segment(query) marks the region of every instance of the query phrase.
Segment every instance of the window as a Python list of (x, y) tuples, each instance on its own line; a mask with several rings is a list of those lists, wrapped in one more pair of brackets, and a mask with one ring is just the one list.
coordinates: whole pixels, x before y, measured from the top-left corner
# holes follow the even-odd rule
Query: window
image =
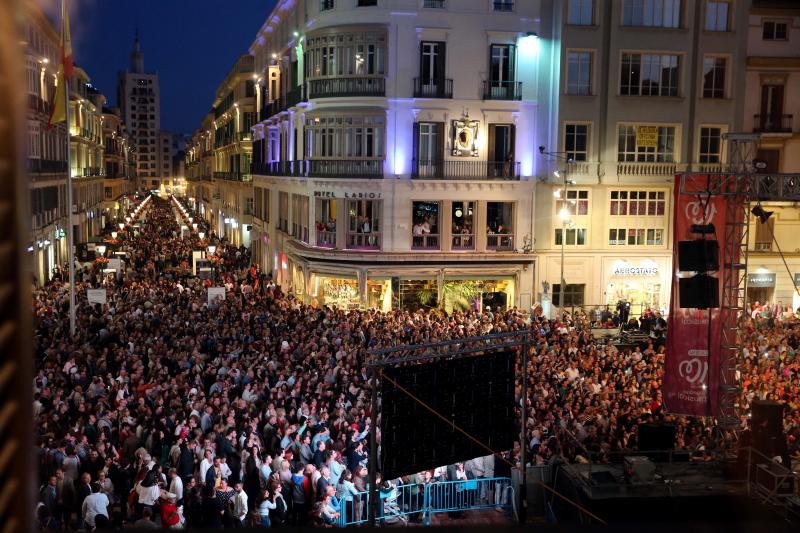
[(775, 218), (769, 218), (766, 223), (762, 223), (759, 219), (755, 222), (756, 226), (755, 243), (755, 251), (771, 251), (771, 247), (773, 239)]
[(334, 0), (321, 0), (320, 7), (320, 11), (325, 11), (334, 9)]
[(589, 125), (585, 124), (565, 124), (564, 149), (566, 156), (574, 161), (588, 161), (588, 155)]
[[(585, 284), (566, 284), (566, 289), (564, 293), (564, 306), (583, 306), (584, 302)], [(561, 297), (561, 288), (560, 284), (553, 284), (553, 305), (560, 306)]]
[(700, 127), (700, 138), (699, 163), (720, 163), (722, 159), (722, 129), (718, 127)]
[(38, 159), (42, 157), (41, 153), (42, 149), (41, 134), (41, 124), (36, 121), (28, 121), (27, 127), (28, 137), (28, 157), (31, 158)]
[(724, 32), (728, 31), (728, 25), (730, 6), (730, 2), (726, 0), (708, 0), (706, 4), (706, 10), (705, 31)]
[(440, 9), (444, 9), (446, 6), (446, 0), (424, 0), (423, 4), (423, 8)]
[(679, 76), (679, 56), (671, 54), (653, 54), (623, 53), (621, 68), (620, 95), (629, 96), (678, 96)]
[(557, 228), (555, 231), (555, 242), (556, 246), (562, 246), (562, 231), (565, 231), (566, 237), (564, 244), (568, 246), (572, 246), (577, 245), (581, 246), (586, 244), (586, 228), (566, 228), (565, 230), (561, 228)]
[(510, 202), (487, 202), (487, 249), (492, 250), (514, 250), (514, 205)]
[(306, 123), (306, 156), (310, 159), (319, 159), (330, 158), (339, 160), (353, 158), (369, 158), (382, 159), (384, 155), (384, 138), (385, 118), (380, 116), (345, 117), (337, 116), (323, 116), (321, 117), (308, 117)]
[(566, 200), (562, 198), (556, 202), (556, 213), (560, 213), (565, 208), (571, 216), (584, 216), (588, 214), (589, 190), (584, 190), (568, 189), (566, 195)]
[(592, 62), (592, 53), (589, 51), (567, 51), (567, 94), (574, 95), (591, 95)]
[(623, 162), (675, 162), (675, 127), (669, 126), (619, 125), (618, 130), (618, 161)]
[(515, 57), (515, 47), (512, 45), (491, 45), (490, 52), (490, 58), (491, 62), (490, 69), (491, 82), (500, 84), (514, 81), (515, 77), (514, 65)]
[(626, 242), (626, 229), (609, 229), (609, 245), (624, 245)]
[(611, 190), (610, 213), (613, 216), (663, 216), (665, 213), (665, 201), (666, 193), (663, 191), (643, 191)]
[(725, 57), (709, 56), (705, 56), (703, 60), (703, 98), (725, 98), (725, 85), (727, 60)]
[[(328, 77), (335, 78), (353, 76), (379, 76), (384, 74), (385, 68), (386, 33), (379, 31), (366, 31), (347, 33), (329, 33), (308, 38), (304, 57), (306, 76), (310, 79), (316, 79)], [(277, 86), (269, 94), (276, 94)]]
[(635, 26), (673, 28), (678, 28), (680, 25), (680, 14), (681, 0), (624, 0), (623, 9), (623, 26)]
[(336, 246), (336, 199), (324, 199), (318, 198), (316, 201), (316, 208), (315, 212), (316, 222), (316, 230), (317, 246), (332, 248)]
[(593, 21), (593, 0), (569, 0), (568, 9), (568, 24), (573, 25), (592, 25)]
[(663, 245), (663, 229), (657, 229), (653, 228), (649, 229), (632, 229), (609, 229), (609, 245), (613, 246), (624, 245), (632, 246), (633, 245), (641, 245), (658, 246)]
[(772, 21), (764, 21), (762, 28), (762, 36), (763, 40), (787, 40), (787, 33), (788, 25), (786, 22)]
[(309, 201), (308, 196), (292, 194), (292, 230), (291, 235), (295, 238), (304, 242), (308, 242)]
[(420, 74), (423, 85), (435, 85), (439, 82), (443, 82), (445, 74), (444, 65), (445, 67), (445, 59), (444, 55), (445, 49), (445, 42), (427, 42), (421, 42), (420, 49), (421, 58), (420, 63)]
[(347, 202), (348, 220), (349, 223), (348, 228), (347, 247), (353, 249), (375, 249), (379, 250), (381, 247), (381, 200), (350, 200)]
[(416, 145), (417, 175), (421, 177), (428, 175), (434, 176), (440, 174), (439, 167), (443, 158), (444, 140), (443, 133), (444, 123), (432, 122), (421, 122), (416, 124), (417, 134)]
[(375, 0), (358, 0), (357, 3), (357, 7), (362, 7), (377, 6), (379, 1)]
[(452, 250), (474, 250), (475, 246), (475, 232), (474, 230), (475, 202), (453, 202), (452, 207)]
[(439, 226), (440, 202), (416, 201), (412, 204), (412, 249), (439, 249)]
[(509, 12), (513, 11), (514, 4), (514, 0), (493, 0), (493, 10), (497, 12)]
[(279, 216), (277, 229), (288, 233), (288, 225), (289, 203), (289, 196), (288, 192), (279, 192)]

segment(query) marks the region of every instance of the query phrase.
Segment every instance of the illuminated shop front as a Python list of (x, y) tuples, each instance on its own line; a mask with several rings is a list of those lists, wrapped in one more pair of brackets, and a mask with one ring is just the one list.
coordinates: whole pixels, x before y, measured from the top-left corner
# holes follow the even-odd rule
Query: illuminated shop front
[(623, 259), (618, 259), (611, 262), (610, 267), (606, 270), (605, 291), (605, 303), (614, 306), (621, 300), (629, 302), (634, 306), (636, 310), (649, 308), (656, 309), (665, 309), (667, 300), (665, 293), (670, 290), (668, 277), (671, 267), (662, 260), (645, 259), (628, 261)]
[(312, 289), (309, 296), (320, 305), (348, 310), (359, 309), (361, 306), (361, 302), (358, 279), (356, 276), (350, 277), (346, 277), (334, 275), (314, 274), (311, 277), (312, 281), (311, 285)]

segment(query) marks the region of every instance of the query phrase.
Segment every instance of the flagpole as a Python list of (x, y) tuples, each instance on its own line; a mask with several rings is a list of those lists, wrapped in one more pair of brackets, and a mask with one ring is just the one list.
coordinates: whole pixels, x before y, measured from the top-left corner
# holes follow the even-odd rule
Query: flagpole
[[(76, 331), (76, 313), (75, 280), (74, 236), (73, 215), (73, 188), (71, 172), (70, 133), (70, 115), (69, 82), (66, 75), (62, 76), (64, 81), (63, 86), (65, 101), (66, 129), (66, 151), (67, 173), (67, 215), (68, 219), (67, 230), (67, 240), (69, 267), (69, 294), (70, 304), (69, 308), (70, 318), (70, 335), (74, 338)], [(62, 57), (66, 44), (66, 1), (62, 0)]]

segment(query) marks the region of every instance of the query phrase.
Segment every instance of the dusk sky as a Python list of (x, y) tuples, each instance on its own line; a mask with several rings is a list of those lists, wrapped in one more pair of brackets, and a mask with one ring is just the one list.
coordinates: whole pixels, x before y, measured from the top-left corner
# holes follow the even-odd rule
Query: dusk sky
[[(70, 11), (76, 63), (84, 68), (92, 79), (92, 83), (105, 94), (112, 105), (116, 105), (117, 72), (127, 68), (137, 24), (145, 58), (145, 69), (157, 71), (160, 79), (161, 97), (161, 128), (172, 131), (190, 133), (199, 126), (204, 114), (210, 109), (216, 88), (239, 56), (247, 51), (274, 4), (273, 0), (72, 0)], [(61, 2), (56, 0), (39, 0), (50, 11)]]

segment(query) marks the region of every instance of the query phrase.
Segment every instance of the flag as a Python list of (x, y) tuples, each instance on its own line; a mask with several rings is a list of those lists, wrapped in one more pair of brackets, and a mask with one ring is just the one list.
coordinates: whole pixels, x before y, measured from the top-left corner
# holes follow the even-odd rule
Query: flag
[(48, 129), (52, 129), (54, 125), (60, 122), (66, 121), (67, 92), (64, 85), (71, 79), (74, 67), (68, 11), (66, 3), (66, 0), (63, 0), (62, 7), (62, 37), (61, 60), (58, 68), (55, 91), (55, 101), (51, 113), (48, 125)]

